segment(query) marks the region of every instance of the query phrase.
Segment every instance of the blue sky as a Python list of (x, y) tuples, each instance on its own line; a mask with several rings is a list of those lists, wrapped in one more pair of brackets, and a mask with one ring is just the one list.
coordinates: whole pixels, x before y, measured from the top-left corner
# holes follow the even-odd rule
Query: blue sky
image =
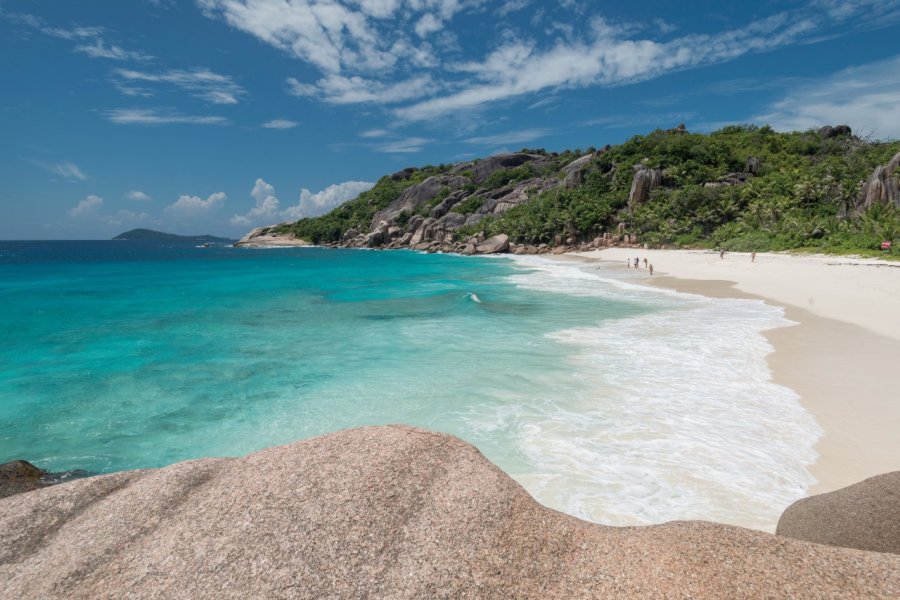
[(727, 123), (768, 123), (783, 131), (843, 123), (876, 138), (900, 138), (900, 0), (836, 0), (641, 2), (499, 0), (95, 0), (79, 2), (0, 0), (0, 239), (104, 239), (136, 226), (188, 234), (240, 235), (253, 226), (319, 214), (364, 190), (381, 176), (407, 166), (446, 163), (528, 146), (558, 150), (619, 143), (634, 135), (684, 122), (691, 131), (711, 131)]

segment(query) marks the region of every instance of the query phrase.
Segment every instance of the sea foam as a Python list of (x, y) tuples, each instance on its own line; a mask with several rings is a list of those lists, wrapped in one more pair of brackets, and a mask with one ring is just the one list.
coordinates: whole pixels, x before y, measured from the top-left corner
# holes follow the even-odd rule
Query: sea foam
[(570, 397), (552, 397), (519, 410), (516, 442), (535, 470), (514, 475), (541, 503), (592, 521), (616, 525), (637, 525), (679, 519), (706, 519), (773, 531), (780, 513), (815, 481), (807, 469), (817, 456), (813, 448), (822, 431), (791, 389), (774, 383), (765, 357), (774, 350), (762, 332), (793, 324), (784, 318), (782, 309), (757, 300), (713, 299), (634, 284), (621, 278), (635, 275), (612, 266), (598, 268), (529, 257), (515, 260), (525, 271), (510, 278), (525, 289), (596, 297), (598, 301), (623, 297), (654, 309), (639, 316), (599, 320), (597, 326), (570, 328), (547, 334), (551, 340), (575, 347), (570, 376), (582, 380), (584, 393)]

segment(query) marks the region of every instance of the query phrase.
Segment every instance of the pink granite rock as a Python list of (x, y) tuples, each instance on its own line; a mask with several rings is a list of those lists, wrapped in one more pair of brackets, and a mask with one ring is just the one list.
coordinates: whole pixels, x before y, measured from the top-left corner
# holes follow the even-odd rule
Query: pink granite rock
[(0, 597), (9, 598), (596, 598), (600, 597), (791, 598), (897, 597), (900, 592), (900, 560), (898, 556), (812, 544), (735, 527), (701, 522), (676, 522), (650, 527), (614, 528), (592, 524), (543, 507), (473, 447), (453, 437), (400, 425), (350, 430), (263, 451), (238, 459), (207, 459), (184, 462), (163, 469), (126, 472), (76, 481), (0, 500)]

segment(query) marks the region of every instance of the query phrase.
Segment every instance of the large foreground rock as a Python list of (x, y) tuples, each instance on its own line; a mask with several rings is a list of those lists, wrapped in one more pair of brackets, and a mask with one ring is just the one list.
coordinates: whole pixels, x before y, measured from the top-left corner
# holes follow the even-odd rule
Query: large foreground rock
[(824, 544), (882, 552), (900, 553), (900, 470), (870, 478), (845, 488), (799, 500), (790, 506), (783, 514), (778, 524), (776, 534)]
[(481, 254), (486, 254), (503, 253), (509, 251), (509, 237), (505, 234), (499, 234), (485, 240), (476, 246), (476, 253)]
[(896, 597), (900, 590), (900, 557), (807, 543), (735, 527), (699, 522), (678, 522), (652, 527), (616, 528), (594, 525), (543, 507), (473, 447), (453, 437), (400, 426), (356, 429), (264, 451), (239, 459), (208, 459), (185, 462), (158, 470), (135, 471), (85, 479), (0, 500), (0, 597), (11, 598), (592, 598), (620, 597), (797, 598)]

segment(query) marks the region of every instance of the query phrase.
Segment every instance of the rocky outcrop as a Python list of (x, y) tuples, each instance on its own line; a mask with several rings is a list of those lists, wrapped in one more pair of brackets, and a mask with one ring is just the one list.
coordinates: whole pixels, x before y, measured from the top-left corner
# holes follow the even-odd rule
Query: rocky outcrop
[(859, 208), (864, 210), (878, 204), (900, 207), (900, 158), (900, 152), (891, 159), (887, 165), (879, 165), (868, 180), (863, 186), (861, 195)]
[(407, 180), (414, 174), (419, 170), (415, 167), (408, 167), (406, 168), (394, 173), (390, 176), (392, 180), (397, 181), (403, 181)]
[(819, 129), (817, 134), (827, 139), (852, 135), (852, 131), (850, 127), (846, 125), (838, 125), (836, 126), (826, 126)]
[(867, 479), (859, 483), (831, 492), (802, 499), (789, 506), (780, 519), (776, 531), (778, 535), (824, 544), (880, 552), (900, 553), (900, 470)]
[(437, 219), (431, 217), (424, 219), (410, 220), (409, 229), (412, 234), (409, 243), (411, 246), (425, 242), (435, 241), (440, 242), (450, 241), (452, 237), (452, 232), (465, 224), (466, 219), (465, 215), (451, 212)]
[(0, 498), (4, 498), (15, 494), (38, 489), (47, 485), (42, 478), (48, 473), (41, 469), (24, 460), (15, 460), (6, 463), (0, 464)]
[(750, 156), (745, 162), (745, 167), (744, 171), (751, 175), (758, 175), (760, 171), (762, 164), (761, 160), (757, 157)]
[(514, 207), (526, 202), (532, 197), (542, 192), (559, 186), (559, 180), (551, 178), (534, 178), (523, 181), (512, 183), (492, 191), (480, 193), (486, 198), (478, 212), (483, 215), (490, 214), (502, 214)]
[(632, 205), (645, 203), (649, 198), (652, 190), (662, 185), (662, 168), (651, 168), (642, 164), (634, 165), (634, 175), (631, 190), (629, 196), (629, 203)]
[[(347, 229), (338, 240), (327, 245), (357, 248), (411, 248), (422, 251), (463, 251), (466, 245), (454, 240), (454, 232), (461, 227), (475, 225), (485, 217), (501, 214), (528, 201), (541, 192), (563, 186), (576, 187), (582, 183), (596, 153), (592, 152), (569, 163), (562, 170), (562, 175), (553, 173), (515, 181), (493, 189), (489, 184), (479, 188), (495, 172), (530, 164), (537, 174), (558, 156), (522, 152), (492, 156), (487, 159), (456, 164), (445, 175), (435, 175), (409, 186), (393, 201), (375, 214), (367, 226)], [(241, 246), (302, 245), (305, 242), (289, 243), (290, 236), (272, 234), (272, 227), (254, 229), (236, 245)], [(393, 181), (407, 181), (417, 173), (417, 169), (407, 168), (390, 175)], [(467, 213), (461, 212), (457, 206), (464, 202), (468, 203)]]
[(475, 251), (478, 254), (486, 254), (503, 253), (509, 251), (509, 237), (505, 234), (500, 234), (485, 240), (476, 246)]
[(895, 597), (900, 589), (900, 557), (812, 544), (736, 527), (700, 522), (677, 522), (648, 527), (606, 528), (545, 508), (471, 446), (451, 436), (400, 426), (355, 429), (256, 453), (245, 458), (194, 460), (155, 470), (125, 472), (78, 481), (0, 500), (0, 595), (7, 598), (426, 598), (605, 598), (610, 597), (783, 598)]
[(290, 234), (283, 234), (272, 232), (274, 226), (256, 228), (252, 230), (237, 242), (233, 245), (236, 247), (299, 247), (312, 245), (304, 240), (297, 238)]
[(79, 469), (59, 472), (47, 472), (24, 460), (14, 460), (0, 465), (0, 498), (4, 498), (12, 495), (35, 490), (48, 486), (63, 483), (77, 479), (94, 476), (94, 473)]
[(464, 190), (457, 190), (448, 195), (447, 197), (431, 210), (430, 215), (433, 218), (439, 218), (447, 214), (455, 206), (463, 200), (470, 196), (471, 192)]
[(463, 186), (469, 181), (464, 177), (447, 175), (431, 176), (420, 183), (411, 186), (402, 192), (398, 198), (389, 204), (387, 208), (377, 213), (373, 218), (371, 225), (372, 229), (376, 228), (382, 220), (390, 224), (394, 224), (397, 218), (401, 213), (414, 214), (424, 205), (438, 196), (442, 192)]
[(595, 153), (590, 153), (570, 163), (563, 168), (565, 175), (563, 185), (569, 189), (579, 187), (584, 181), (584, 174), (591, 162), (595, 158)]
[(502, 169), (512, 169), (530, 162), (536, 169), (548, 163), (548, 158), (542, 155), (519, 152), (521, 153), (498, 154), (485, 159), (458, 164), (451, 170), (451, 174), (459, 174), (467, 171), (471, 173), (472, 180), (477, 184), (483, 183), (495, 172)]

